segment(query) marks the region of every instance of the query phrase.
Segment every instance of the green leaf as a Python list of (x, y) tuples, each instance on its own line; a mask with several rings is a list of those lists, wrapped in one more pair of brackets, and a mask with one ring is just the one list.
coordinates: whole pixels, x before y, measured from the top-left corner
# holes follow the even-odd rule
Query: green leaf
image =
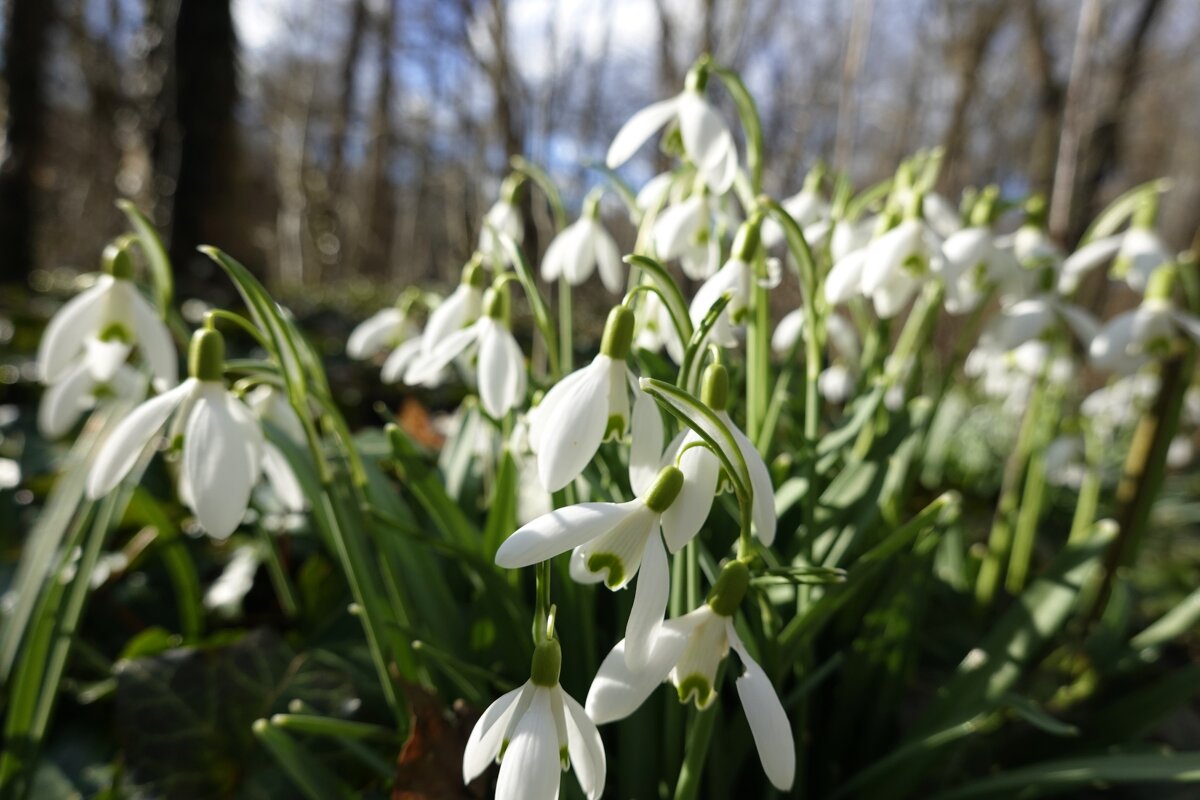
[(1200, 753), (1182, 753), (1173, 755), (1125, 755), (1117, 754), (1053, 761), (1009, 771), (934, 795), (929, 800), (962, 800), (981, 797), (1012, 797), (1031, 798), (1063, 793), (1083, 786), (1113, 784), (1200, 783)]
[(1017, 715), (1030, 724), (1042, 731), (1051, 735), (1061, 737), (1075, 737), (1079, 735), (1080, 731), (1078, 727), (1062, 721), (1052, 716), (1030, 699), (1012, 692), (1003, 695), (1002, 702)]
[(161, 315), (165, 318), (172, 305), (174, 292), (173, 271), (167, 252), (154, 226), (131, 201), (121, 199), (117, 201), (117, 205), (126, 216), (137, 237), (150, 269), (155, 291), (155, 298)]

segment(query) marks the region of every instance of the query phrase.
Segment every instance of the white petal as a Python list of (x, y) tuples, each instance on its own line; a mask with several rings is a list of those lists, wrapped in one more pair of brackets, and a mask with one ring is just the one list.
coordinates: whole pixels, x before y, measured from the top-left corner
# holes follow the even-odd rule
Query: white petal
[(721, 157), (709, 165), (701, 168), (700, 172), (708, 188), (717, 196), (724, 195), (732, 186), (737, 176), (738, 161), (736, 148), (731, 137), (726, 130), (727, 135), (724, 145), (720, 149)]
[(536, 453), (540, 450), (541, 440), (545, 421), (551, 417), (554, 410), (564, 398), (570, 395), (572, 386), (588, 378), (589, 372), (588, 368), (581, 368), (566, 376), (547, 391), (540, 403), (530, 410), (527, 416), (528, 424), (528, 443), (531, 450)]
[(770, 475), (765, 463), (755, 447), (729, 417), (727, 412), (718, 412), (722, 419), (729, 428), (736, 441), (746, 463), (753, 491), (752, 518), (756, 534), (763, 545), (770, 546), (774, 540), (777, 522), (775, 512), (773, 487)]
[[(708, 517), (715, 496), (720, 469), (720, 464), (715, 455), (704, 445), (689, 446), (679, 460), (679, 467), (684, 474), (685, 479), (679, 495), (662, 515), (663, 534), (671, 553), (676, 553), (696, 535)], [(684, 446), (701, 441), (694, 432), (689, 432), (683, 441)]]
[(183, 460), (191, 491), (192, 508), (200, 524), (210, 536), (219, 539), (227, 538), (239, 526), (245, 514), (257, 475), (244, 438), (246, 432), (230, 409), (231, 399), (222, 385), (213, 382), (203, 384), (196, 402), (191, 411), (184, 434)]
[(540, 269), (541, 278), (548, 283), (557, 280), (562, 274), (567, 252), (570, 248), (575, 232), (575, 225), (570, 225), (562, 231), (550, 242), (543, 257)]
[(921, 286), (920, 280), (904, 269), (898, 269), (891, 274), (886, 282), (875, 289), (871, 296), (873, 306), (877, 315), (883, 319), (890, 319), (900, 313)]
[(691, 247), (698, 233), (707, 221), (703, 199), (697, 195), (667, 208), (654, 223), (653, 234), (656, 252), (660, 258), (666, 260), (678, 257)]
[(1062, 279), (1072, 279), (1077, 282), (1079, 276), (1114, 257), (1120, 248), (1123, 236), (1115, 235), (1091, 242), (1078, 250), (1066, 259), (1061, 266), (1060, 275)]
[(680, 96), (678, 109), (679, 127), (685, 151), (692, 162), (703, 171), (723, 162), (733, 145), (732, 138), (727, 127), (721, 117), (698, 92), (687, 91)]
[(404, 375), (404, 382), (409, 385), (417, 385), (426, 384), (441, 373), (470, 346), (476, 342), (485, 323), (482, 319), (469, 326), (452, 332), (431, 346), (424, 346), (420, 355), (411, 362)]
[(943, 238), (949, 237), (963, 225), (957, 208), (941, 195), (931, 192), (926, 195), (922, 203), (923, 215), (933, 229)]
[(275, 445), (268, 442), (264, 443), (262, 455), (262, 472), (279, 498), (284, 507), (293, 512), (302, 512), (306, 506), (306, 500), (300, 483), (285, 456)]
[(657, 131), (673, 119), (677, 112), (679, 97), (675, 97), (657, 102), (638, 111), (620, 129), (611, 144), (606, 157), (606, 163), (609, 168), (617, 168), (626, 161)]
[(1044, 296), (1018, 302), (1003, 311), (996, 329), (996, 343), (1003, 350), (1010, 350), (1026, 342), (1040, 337), (1054, 323), (1054, 306)]
[(128, 302), (139, 351), (156, 379), (156, 385), (163, 388), (175, 385), (178, 379), (178, 360), (174, 342), (167, 327), (155, 309), (133, 286), (129, 285), (128, 290), (130, 297)]
[(785, 354), (789, 352), (803, 331), (804, 323), (804, 314), (803, 309), (795, 309), (780, 319), (772, 336), (771, 345), (773, 351), (778, 354)]
[(921, 253), (921, 247), (923, 230), (919, 220), (907, 219), (877, 239), (867, 248), (861, 286), (863, 293), (872, 296), (892, 282), (895, 275), (905, 270), (905, 262), (910, 258)]
[(502, 418), (510, 411), (518, 407), (524, 398), (526, 387), (526, 372), (523, 357), (518, 344), (510, 332), (499, 323), (489, 320), (480, 339), (478, 363), (478, 382), (482, 404), (486, 412), (497, 419)]
[(654, 637), (665, 616), (669, 594), (669, 569), (666, 552), (656, 526), (647, 540), (637, 581), (634, 599), (627, 624), (625, 642), (625, 656), (628, 666), (633, 670), (644, 668), (649, 660)]
[(1093, 364), (1099, 368), (1125, 374), (1135, 371), (1146, 359), (1143, 355), (1128, 353), (1133, 340), (1135, 317), (1135, 311), (1130, 311), (1118, 315), (1111, 319), (1092, 340), (1089, 349), (1089, 356)]
[(463, 775), (464, 783), (469, 783), (484, 771), (497, 758), (521, 694), (531, 684), (526, 684), (506, 693), (497, 699), (487, 708), (474, 727), (464, 749), (463, 764)]
[(644, 185), (635, 198), (636, 206), (643, 211), (648, 211), (659, 208), (664, 204), (671, 189), (674, 177), (669, 171), (655, 176)]
[(632, 438), (629, 461), (630, 484), (636, 496), (643, 496), (651, 487), (659, 470), (662, 453), (664, 432), (662, 418), (656, 402), (645, 392), (638, 389), (635, 394), (632, 416)]
[(625, 280), (625, 271), (618, 246), (612, 236), (597, 223), (597, 230), (594, 241), (595, 255), (599, 270), (599, 275), (602, 283), (610, 293), (619, 294), (623, 291)]
[(853, 251), (843, 258), (837, 261), (826, 278), (824, 289), (826, 298), (831, 305), (835, 305), (847, 302), (862, 291), (862, 277), (866, 262), (867, 251), (865, 248)]
[(603, 661), (589, 690), (585, 705), (589, 717), (599, 725), (621, 719), (633, 713), (665, 679), (687, 645), (687, 636), (667, 623), (659, 627), (651, 646), (650, 655), (643, 669), (630, 670), (626, 660), (624, 640), (620, 641)]
[(1064, 320), (1069, 328), (1082, 343), (1087, 344), (1095, 337), (1099, 329), (1099, 324), (1093, 316), (1086, 311), (1076, 306), (1066, 303), (1055, 303), (1055, 309)]
[(84, 359), (91, 373), (97, 382), (106, 383), (111, 380), (121, 366), (126, 363), (131, 349), (131, 345), (123, 341), (115, 339), (107, 340), (101, 340), (94, 337), (89, 337), (84, 340), (85, 354)]
[[(582, 369), (581, 379), (565, 385), (565, 390), (553, 399), (551, 406), (537, 416), (537, 452), (539, 477), (547, 490), (552, 492), (561, 489), (581, 473), (595, 454), (603, 438), (608, 425), (610, 369), (611, 359), (600, 354), (589, 366)], [(543, 403), (549, 403), (559, 386), (555, 386), (544, 398)]]
[(40, 340), (37, 360), (40, 381), (52, 383), (76, 360), (87, 336), (98, 333), (104, 316), (107, 295), (112, 286), (113, 280), (110, 276), (102, 276), (95, 285), (81, 293), (63, 306), (48, 323)]
[(379, 311), (358, 325), (352, 332), (348, 340), (346, 350), (348, 357), (356, 359), (365, 359), (386, 348), (401, 334), (406, 316), (393, 306)]
[(524, 567), (546, 560), (593, 540), (612, 530), (633, 513), (645, 508), (639, 499), (621, 504), (607, 503), (582, 503), (557, 509), (530, 522), (509, 536), (497, 550), (495, 561), (497, 565), (509, 569)]
[(518, 719), (511, 739), (502, 759), (495, 796), (495, 800), (557, 800), (562, 769), (560, 760), (558, 735), (551, 707), (551, 690), (543, 687), (530, 687), (532, 697), (529, 707)]
[(451, 294), (436, 308), (431, 312), (421, 339), (423, 351), (429, 352), (448, 336), (473, 321), (479, 316), (483, 296), (479, 289), (460, 283)]
[(391, 352), (383, 364), (381, 371), (381, 379), (386, 385), (398, 382), (403, 378), (405, 373), (414, 360), (421, 352), (423, 341), (419, 338), (413, 338), (402, 343)]
[(59, 379), (47, 388), (42, 398), (38, 412), (38, 427), (43, 436), (49, 439), (56, 439), (64, 435), (71, 429), (82, 412), (94, 405), (93, 391), (95, 384), (95, 380), (85, 364), (77, 364), (60, 375)]
[(1125, 279), (1129, 286), (1138, 291), (1143, 291), (1152, 272), (1158, 267), (1171, 260), (1171, 256), (1159, 237), (1152, 231), (1140, 228), (1131, 228), (1126, 233), (1121, 244), (1120, 255), (1129, 260), (1128, 269)]
[(128, 473), (150, 441), (163, 426), (172, 413), (196, 387), (197, 383), (194, 379), (188, 379), (177, 387), (139, 405), (114, 429), (102, 446), (90, 470), (88, 480), (88, 497), (95, 500), (109, 493)]
[(588, 800), (598, 800), (603, 793), (606, 781), (606, 757), (601, 737), (596, 727), (582, 706), (569, 695), (560, 691), (566, 712), (566, 727), (568, 735), (568, 751), (573, 771)]
[(731, 620), (727, 623), (730, 645), (737, 652), (745, 670), (735, 683), (765, 772), (772, 785), (781, 791), (789, 791), (794, 780), (796, 747), (791, 727), (776, 691), (759, 665), (752, 660), (737, 635)]
[(578, 285), (587, 280), (595, 269), (595, 222), (589, 219), (581, 219), (571, 226), (571, 235), (565, 246), (561, 273), (570, 285)]

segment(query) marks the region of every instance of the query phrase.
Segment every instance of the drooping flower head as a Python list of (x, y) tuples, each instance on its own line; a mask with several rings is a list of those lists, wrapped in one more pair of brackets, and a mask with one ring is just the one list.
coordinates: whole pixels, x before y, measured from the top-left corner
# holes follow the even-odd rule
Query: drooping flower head
[[(393, 379), (402, 379), (407, 385), (421, 385), (427, 382), (440, 380), (440, 374), (430, 375), (428, 370), (417, 368), (421, 359), (428, 356), (447, 338), (477, 320), (482, 310), (483, 293), (487, 283), (487, 276), (482, 264), (482, 257), (477, 253), (463, 268), (459, 284), (449, 296), (433, 309), (416, 346), (398, 348), (384, 368), (383, 378), (386, 383)], [(403, 358), (398, 354), (404, 349)]]
[(572, 768), (585, 796), (590, 800), (597, 800), (603, 794), (606, 777), (606, 758), (601, 737), (585, 710), (560, 687), (561, 645), (551, 637), (535, 646), (530, 679), (521, 686), (503, 695), (488, 707), (472, 731), (465, 748), (463, 759), (463, 780), (469, 784), (498, 758), (500, 767), (495, 800), (554, 800), (558, 798), (562, 772)]
[(411, 317), (411, 310), (421, 293), (409, 290), (403, 293), (394, 306), (380, 310), (355, 327), (347, 341), (346, 352), (351, 359), (368, 359), (384, 351), (391, 351), (382, 366), (381, 377), (386, 384), (399, 381), (408, 365), (421, 348), (421, 339)]
[(502, 244), (501, 236), (505, 236), (520, 244), (524, 237), (524, 226), (517, 203), (517, 196), (522, 183), (522, 178), (515, 174), (507, 177), (502, 184), (499, 198), (491, 207), (485, 215), (479, 236), (479, 251), (494, 264), (504, 263), (507, 257)]
[(1157, 194), (1145, 198), (1134, 213), (1128, 228), (1123, 232), (1092, 240), (1063, 261), (1059, 286), (1062, 293), (1073, 293), (1084, 275), (1101, 264), (1112, 261), (1111, 276), (1124, 281), (1136, 291), (1146, 291), (1151, 276), (1157, 268), (1172, 261), (1171, 253), (1154, 229), (1158, 208)]
[(1101, 368), (1124, 374), (1133, 372), (1154, 359), (1165, 357), (1171, 353), (1182, 333), (1200, 343), (1200, 319), (1179, 309), (1173, 304), (1171, 297), (1176, 279), (1177, 267), (1169, 263), (1157, 269), (1150, 277), (1143, 302), (1136, 308), (1118, 315), (1111, 319), (1091, 341), (1089, 352), (1092, 363)]
[(624, 287), (624, 269), (619, 249), (614, 239), (604, 228), (600, 221), (598, 193), (593, 193), (585, 200), (583, 212), (578, 220), (562, 230), (549, 245), (542, 260), (541, 273), (543, 280), (552, 282), (561, 278), (573, 286), (578, 285), (587, 280), (598, 267), (601, 281), (607, 290), (617, 295)]

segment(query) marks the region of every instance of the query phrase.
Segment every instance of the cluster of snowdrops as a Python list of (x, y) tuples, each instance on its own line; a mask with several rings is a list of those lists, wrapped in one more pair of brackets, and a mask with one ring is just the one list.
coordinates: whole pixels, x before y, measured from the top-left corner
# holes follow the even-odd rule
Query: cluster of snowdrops
[[(522, 473), (519, 526), (494, 553), (498, 566), (536, 569), (535, 649), (528, 682), (496, 699), (474, 727), (463, 756), (463, 779), (469, 783), (499, 759), (499, 798), (554, 798), (568, 766), (589, 799), (602, 795), (608, 766), (597, 726), (628, 716), (665, 681), (700, 710), (713, 703), (730, 650), (737, 660), (736, 688), (768, 781), (783, 791), (794, 782), (796, 747), (785, 708), (735, 620), (755, 577), (807, 566), (779, 564), (769, 553), (776, 534), (774, 485), (760, 450), (778, 423), (781, 390), (770, 391), (774, 364), (803, 363), (803, 430), (806, 444), (816, 442), (822, 407), (840, 408), (865, 389), (880, 392), (889, 408), (911, 399), (917, 365), (940, 313), (976, 321), (962, 367), (988, 393), (1017, 411), (1040, 382), (1070, 382), (1086, 361), (1114, 378), (1091, 402), (1089, 443), (1128, 420), (1141, 369), (1200, 336), (1200, 321), (1177, 306), (1179, 260), (1154, 233), (1159, 185), (1129, 194), (1099, 221), (1075, 252), (1062, 252), (1045, 232), (1045, 209), (1037, 199), (1014, 203), (991, 187), (967, 193), (957, 205), (934, 193), (938, 155), (925, 153), (905, 162), (891, 179), (860, 193), (816, 167), (798, 192), (779, 203), (761, 194), (762, 158), (752, 103), (735, 77), (703, 60), (692, 69), (683, 92), (639, 111), (620, 129), (607, 154), (606, 181), (583, 198), (579, 219), (561, 226), (540, 261), (540, 278), (559, 287), (557, 325), (522, 248), (521, 192), (541, 192), (565, 224), (563, 202), (544, 174), (527, 164), (505, 179), (458, 286), (444, 299), (413, 289), (357, 327), (346, 346), (352, 358), (381, 360), (384, 382), (424, 388), (459, 379), (472, 386), (498, 445), (513, 455)], [(228, 381), (222, 327), (248, 324), (231, 312), (211, 311), (191, 339), (186, 378), (179, 380), (174, 340), (158, 309), (142, 294), (129, 241), (117, 241), (105, 254), (106, 271), (56, 315), (45, 332), (38, 358), (45, 391), (38, 422), (48, 436), (62, 436), (92, 407), (118, 399), (141, 401), (110, 433), (91, 468), (86, 492), (95, 500), (113, 491), (165, 434), (179, 496), (208, 536), (226, 538), (242, 524), (256, 486), (265, 479), (284, 507), (301, 514), (309, 503), (287, 461), (263, 433), (267, 422), (301, 445), (317, 436), (311, 410), (270, 379)], [(561, 650), (547, 562), (567, 552), (572, 579), (616, 591), (635, 584), (624, 637), (605, 658), (582, 705), (559, 687)], [(741, 533), (702, 602), (683, 615), (668, 619), (672, 559), (682, 558), (725, 492), (732, 493)], [(570, 290), (597, 274), (614, 299), (595, 358), (571, 371)], [(1082, 278), (1103, 267), (1142, 296), (1140, 304), (1102, 324), (1073, 300)], [(633, 498), (615, 503), (584, 476), (605, 441), (621, 443)], [(661, 145), (677, 164), (634, 193), (616, 172), (661, 131)], [(622, 206), (638, 232), (633, 254), (624, 258), (600, 211), (605, 197)], [(642, 377), (630, 367), (633, 349), (665, 353), (678, 368), (674, 384)], [(714, 75), (731, 91), (741, 116), (744, 158), (728, 123), (708, 97)], [(538, 353), (525, 352), (510, 328), (514, 296), (529, 304)], [(772, 320), (771, 289), (796, 282), (800, 307)], [(908, 309), (907, 323), (889, 352), (886, 323)], [(689, 301), (666, 265), (676, 265), (698, 288)], [(1084, 457), (1063, 442), (1060, 458)]]

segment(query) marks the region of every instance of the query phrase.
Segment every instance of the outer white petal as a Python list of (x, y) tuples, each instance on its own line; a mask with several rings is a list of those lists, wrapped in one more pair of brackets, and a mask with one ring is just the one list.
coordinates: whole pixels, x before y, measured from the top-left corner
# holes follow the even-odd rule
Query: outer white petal
[(522, 691), (533, 688), (528, 683), (506, 693), (494, 701), (485, 711), (473, 728), (464, 750), (463, 763), (463, 775), (464, 783), (469, 783), (484, 771), (498, 756)]
[(674, 178), (670, 171), (651, 178), (639, 191), (635, 199), (637, 207), (644, 211), (660, 208), (665, 202), (672, 186)]
[(479, 314), (483, 296), (479, 289), (460, 283), (453, 292), (436, 308), (431, 312), (421, 339), (423, 349), (428, 352), (449, 335), (473, 321)]
[(599, 725), (621, 719), (633, 713), (665, 679), (682, 653), (687, 643), (687, 635), (677, 631), (670, 622), (660, 626), (652, 644), (649, 657), (643, 669), (630, 670), (625, 655), (625, 640), (620, 641), (603, 661), (589, 690), (585, 705), (589, 717)]
[(302, 512), (306, 506), (306, 499), (301, 486), (287, 459), (275, 445), (268, 442), (263, 447), (261, 465), (263, 474), (285, 507), (291, 512)]
[(847, 256), (836, 262), (826, 279), (824, 290), (827, 301), (832, 305), (844, 303), (851, 299), (862, 291), (862, 278), (865, 267), (868, 250), (863, 248), (850, 252)]
[(61, 375), (57, 381), (48, 387), (42, 397), (38, 412), (38, 427), (43, 436), (49, 439), (56, 439), (66, 434), (72, 427), (82, 412), (94, 405), (93, 391), (95, 384), (95, 380), (85, 364), (76, 364)]
[(52, 383), (66, 370), (77, 357), (87, 336), (98, 333), (104, 318), (107, 295), (113, 283), (111, 276), (100, 276), (95, 285), (86, 290), (64, 305), (53, 317), (47, 325), (40, 341), (37, 359), (39, 379), (45, 383)]
[(745, 670), (735, 683), (765, 772), (772, 785), (781, 791), (788, 791), (794, 782), (796, 749), (791, 726), (776, 691), (759, 665), (752, 660), (738, 637), (731, 621), (727, 622), (730, 646), (737, 652)]
[(753, 491), (752, 518), (756, 534), (764, 545), (770, 546), (774, 540), (777, 520), (775, 515), (773, 486), (769, 472), (761, 456), (754, 446), (730, 418), (727, 412), (717, 412), (730, 430), (736, 441), (746, 463)]
[(677, 112), (679, 97), (674, 97), (650, 105), (635, 113), (621, 128), (610, 145), (606, 158), (606, 163), (609, 168), (616, 168), (625, 162), (657, 131), (672, 120)]
[(606, 757), (602, 740), (596, 726), (588, 716), (583, 707), (568, 694), (559, 689), (566, 712), (566, 726), (568, 737), (568, 751), (573, 771), (588, 800), (598, 800), (603, 793), (606, 781)]
[(183, 461), (191, 491), (192, 509), (206, 532), (217, 539), (227, 538), (240, 524), (248, 507), (251, 491), (258, 477), (256, 467), (245, 441), (245, 429), (231, 411), (229, 398), (223, 385), (213, 382), (203, 383), (198, 398), (191, 411), (184, 434)]
[(1138, 291), (1143, 291), (1152, 272), (1158, 267), (1171, 260), (1171, 256), (1162, 241), (1153, 231), (1140, 228), (1131, 228), (1126, 233), (1121, 244), (1120, 255), (1129, 259), (1128, 271), (1124, 277), (1129, 286)]
[(178, 379), (178, 358), (172, 337), (167, 327), (154, 308), (130, 283), (128, 289), (129, 296), (128, 307), (130, 311), (139, 351), (156, 379), (156, 383), (161, 389), (175, 385)]
[(771, 345), (772, 350), (778, 354), (785, 354), (789, 352), (803, 331), (804, 325), (804, 309), (795, 309), (780, 319), (772, 336)]
[[(588, 367), (583, 368), (581, 378), (569, 384), (545, 411), (538, 414), (535, 422), (539, 430), (536, 435), (537, 441), (538, 473), (545, 489), (552, 492), (561, 489), (581, 473), (596, 453), (607, 429), (609, 407), (610, 359), (600, 354)], [(550, 402), (556, 387), (546, 397), (542, 403)]]
[(737, 307), (745, 308), (746, 300), (744, 296), (739, 296), (744, 290), (747, 268), (745, 264), (731, 259), (699, 287), (690, 305), (689, 315), (694, 325), (698, 325), (707, 315), (712, 306), (727, 292), (732, 292), (732, 298), (712, 328), (711, 337), (721, 347), (734, 347), (737, 343), (731, 320), (731, 312)]
[(1119, 234), (1090, 242), (1078, 250), (1064, 260), (1060, 270), (1061, 279), (1075, 284), (1080, 276), (1114, 257), (1120, 248), (1124, 236)]
[(654, 637), (665, 616), (669, 594), (669, 569), (666, 552), (656, 526), (647, 540), (637, 580), (634, 599), (627, 623), (625, 642), (625, 658), (630, 669), (637, 670), (645, 667), (649, 660)]
[(601, 281), (607, 290), (614, 294), (619, 294), (623, 291), (625, 282), (625, 271), (618, 246), (612, 236), (596, 222), (597, 229), (594, 242), (595, 254)]
[(568, 249), (575, 232), (572, 224), (562, 231), (550, 242), (543, 257), (540, 268), (540, 273), (543, 280), (547, 282), (552, 282), (558, 279), (562, 275)]
[(875, 289), (871, 297), (876, 314), (881, 318), (888, 319), (897, 315), (912, 298), (921, 285), (921, 281), (906, 269), (900, 268), (891, 273), (887, 280)]
[(642, 496), (650, 489), (659, 471), (663, 448), (664, 431), (661, 414), (655, 401), (646, 393), (637, 388), (632, 413), (632, 439), (629, 460), (630, 483), (635, 495)]
[(738, 167), (737, 152), (731, 136), (726, 139), (727, 146), (720, 149), (723, 156), (712, 164), (702, 168), (701, 173), (706, 185), (715, 195), (720, 196), (728, 192), (736, 179)]
[(1134, 340), (1135, 311), (1129, 311), (1113, 317), (1092, 340), (1089, 349), (1089, 356), (1093, 364), (1099, 368), (1127, 374), (1137, 369), (1146, 359), (1142, 356), (1129, 354), (1130, 345)]
[(578, 383), (587, 379), (589, 374), (588, 368), (584, 367), (577, 370), (566, 376), (548, 390), (539, 404), (529, 411), (527, 416), (528, 422), (528, 441), (530, 449), (536, 454), (539, 450), (545, 421), (551, 417), (555, 408), (565, 398), (571, 395), (571, 387)]
[(1055, 303), (1055, 309), (1078, 339), (1085, 344), (1089, 343), (1099, 331), (1099, 323), (1090, 313), (1076, 306), (1066, 303)]
[(478, 372), (478, 383), (482, 404), (487, 413), (496, 418), (502, 418), (510, 411), (519, 406), (524, 397), (526, 388), (526, 371), (522, 353), (517, 342), (510, 332), (499, 323), (488, 319), (479, 340)]
[(131, 345), (121, 340), (101, 340), (94, 337), (89, 337), (84, 340), (85, 353), (84, 360), (96, 381), (100, 383), (105, 383), (111, 380), (121, 366), (126, 363), (131, 349)]
[(172, 413), (198, 387), (195, 379), (188, 379), (177, 387), (139, 405), (112, 432), (101, 447), (89, 473), (87, 490), (89, 498), (95, 500), (107, 494), (125, 477), (149, 442), (163, 426)]
[(686, 91), (680, 96), (678, 109), (679, 127), (685, 151), (692, 162), (703, 171), (723, 162), (733, 145), (733, 141), (728, 129), (721, 117), (699, 92)]
[(562, 268), (562, 276), (572, 285), (579, 285), (590, 277), (595, 268), (595, 241), (596, 223), (590, 219), (581, 219), (573, 225), (573, 236), (568, 241)]
[(906, 219), (877, 239), (867, 248), (861, 286), (864, 294), (873, 295), (889, 283), (896, 273), (903, 271), (905, 262), (911, 257), (920, 253), (923, 231), (921, 223), (914, 219)]
[(996, 343), (1003, 350), (1010, 350), (1026, 342), (1041, 336), (1054, 322), (1054, 306), (1046, 297), (1038, 297), (1016, 303), (1003, 311), (996, 329)]
[(640, 499), (620, 504), (608, 503), (583, 503), (557, 509), (526, 524), (509, 536), (496, 551), (495, 564), (510, 569), (525, 567), (551, 558), (595, 539), (616, 527), (629, 516), (644, 507)]
[(551, 706), (551, 688), (530, 686), (532, 697), (529, 706), (518, 719), (509, 744), (502, 759), (495, 796), (496, 800), (557, 800), (561, 776), (558, 734)]
[(404, 376), (410, 366), (422, 350), (422, 340), (418, 338), (413, 338), (402, 343), (391, 352), (383, 364), (381, 371), (381, 380), (387, 384), (399, 382)]
[(452, 332), (431, 346), (423, 346), (421, 354), (410, 363), (404, 375), (404, 382), (409, 385), (419, 385), (426, 384), (438, 376), (470, 346), (477, 341), (485, 323), (481, 318), (469, 326)]
[(962, 220), (957, 208), (939, 193), (928, 193), (925, 197), (922, 204), (924, 217), (935, 232), (942, 238), (946, 238), (962, 227)]
[[(686, 478), (677, 498), (662, 515), (663, 534), (670, 552), (676, 553), (696, 535), (708, 517), (715, 496), (720, 470), (720, 464), (715, 455), (702, 444), (685, 449), (678, 465)], [(702, 440), (693, 432), (689, 432), (683, 442), (683, 447)]]
[(388, 347), (401, 332), (405, 322), (405, 316), (394, 306), (379, 311), (355, 327), (348, 340), (346, 350), (348, 356), (355, 359), (365, 359)]
[(694, 196), (667, 208), (654, 223), (653, 233), (656, 252), (664, 260), (678, 257), (690, 248), (697, 234), (707, 221), (703, 198)]

